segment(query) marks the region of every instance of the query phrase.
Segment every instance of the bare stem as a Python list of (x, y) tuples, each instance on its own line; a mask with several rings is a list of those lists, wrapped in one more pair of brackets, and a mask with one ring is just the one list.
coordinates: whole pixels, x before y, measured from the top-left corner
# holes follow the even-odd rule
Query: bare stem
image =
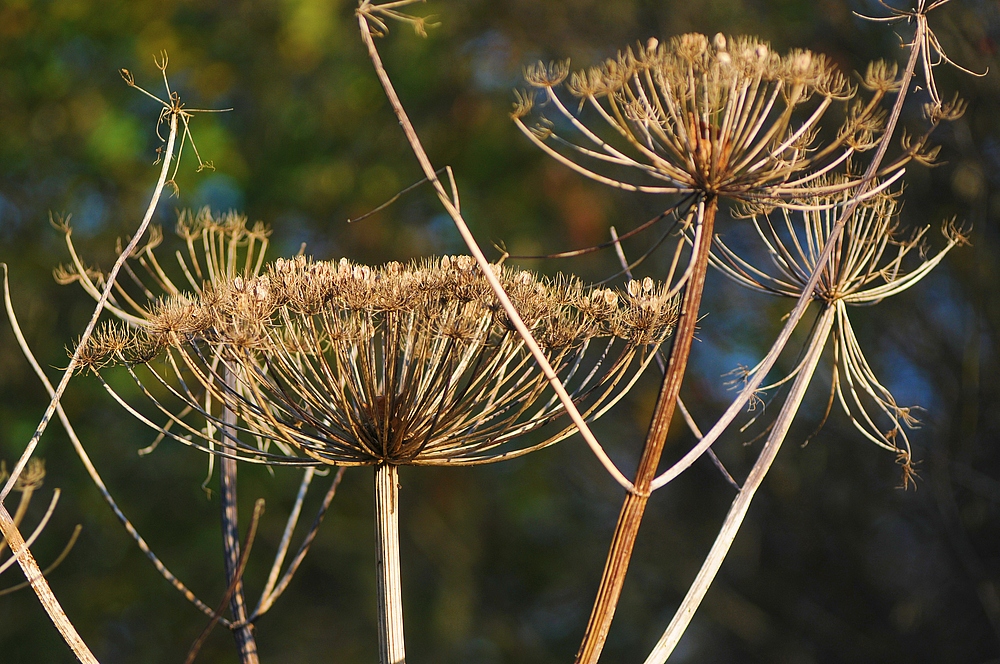
[(0, 531), (9, 545), (29, 583), (39, 599), (42, 606), (65, 641), (80, 662), (87, 664), (98, 664), (98, 661), (89, 649), (62, 608), (43, 575), (41, 570), (25, 543), (10, 514), (4, 506), (0, 503)]
[[(238, 577), (240, 569), (240, 553), (237, 494), (237, 460), (224, 456), (220, 460), (220, 501), (226, 584), (234, 587), (229, 601), (233, 625), (232, 631), (242, 664), (258, 664), (259, 660), (252, 624), (248, 623), (248, 612), (244, 596), (242, 579)], [(226, 407), (223, 413), (224, 424), (231, 426), (236, 425), (236, 414)], [(236, 389), (236, 377), (227, 369), (225, 375), (226, 382), (230, 389)]]
[(147, 210), (139, 227), (128, 244), (119, 256), (107, 277), (107, 281), (92, 315), (66, 368), (51, 400), (37, 427), (6, 483), (0, 491), (0, 505), (5, 500), (23, 470), (37, 445), (58, 405), (75, 371), (80, 353), (93, 331), (110, 295), (119, 272), (146, 232), (161, 196), (173, 156), (173, 152), (178, 129), (178, 116), (171, 113), (169, 123), (170, 128), (165, 151), (163, 155), (161, 171)]
[(170, 119), (170, 129), (160, 175), (149, 205), (139, 228), (128, 245), (119, 256), (112, 270), (92, 316), (82, 335), (78, 346), (70, 360), (44, 414), (6, 483), (0, 491), (0, 529), (12, 550), (18, 552), (18, 562), (45, 610), (80, 662), (98, 662), (75, 629), (56, 598), (14, 524), (10, 514), (2, 504), (26, 465), (57, 408), (68, 384), (74, 373), (81, 349), (92, 333), (109, 297), (118, 273), (143, 236), (150, 222), (165, 185), (176, 139), (178, 126), (177, 115), (172, 115)]
[(666, 630), (646, 660), (644, 664), (664, 664), (684, 633), (720, 568), (748, 511), (752, 500), (773, 462), (795, 416), (821, 357), (834, 322), (835, 307), (829, 305), (823, 312), (815, 330), (804, 363), (776, 420), (766, 443), (742, 488), (734, 500), (714, 543), (697, 576)]
[(375, 467), (375, 510), (376, 564), (378, 591), (378, 617), (380, 636), (380, 664), (405, 664), (405, 654), (399, 550), (398, 509), (398, 469), (395, 465), (383, 463)]
[(599, 461), (618, 483), (628, 491), (635, 491), (635, 486), (621, 472), (608, 456), (590, 429), (504, 290), (462, 216), (457, 203), (457, 195), (453, 202), (438, 177), (396, 93), (379, 55), (364, 11), (358, 9), (358, 19), (362, 38), (368, 49), (373, 66), (408, 141), (426, 177), (432, 184), (444, 208), (452, 219), (508, 317), (559, 398), (569, 416)]
[[(274, 589), (262, 594), (258, 606), (251, 616), (251, 620), (255, 620), (268, 611), (276, 599), (280, 597), (288, 586), (308, 552), (335, 494), (345, 472), (345, 467), (340, 467), (335, 475), (310, 528), (304, 538), (296, 554)], [(276, 557), (275, 565), (280, 567), (279, 558), (282, 554)]]
[(598, 661), (609, 631), (624, 582), (634, 545), (650, 493), (650, 486), (655, 476), (688, 362), (707, 272), (718, 200), (714, 197), (706, 201), (693, 251), (691, 276), (686, 288), (672, 348), (635, 480), (636, 491), (626, 496), (613, 537), (598, 592), (580, 649), (575, 659), (578, 664), (592, 664)]
[[(76, 433), (61, 404), (57, 404), (56, 412), (76, 452), (92, 480), (100, 493), (128, 533), (162, 576), (200, 610), (210, 617), (215, 617), (214, 611), (199, 599), (162, 563), (126, 516), (110, 493)], [(4, 301), (9, 322), (24, 356), (47, 391), (51, 398), (55, 393), (53, 386), (34, 356), (19, 326), (11, 301), (6, 264), (2, 265), (3, 273)], [(228, 627), (231, 622), (221, 617), (220, 622)]]

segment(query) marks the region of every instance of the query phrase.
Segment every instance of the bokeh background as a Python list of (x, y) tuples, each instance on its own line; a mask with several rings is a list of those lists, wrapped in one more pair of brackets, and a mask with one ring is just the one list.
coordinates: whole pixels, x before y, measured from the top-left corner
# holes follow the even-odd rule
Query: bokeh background
[[(426, 186), (357, 225), (346, 224), (420, 178), (359, 41), (351, 3), (335, 0), (4, 0), (0, 5), (0, 260), (9, 264), (15, 308), (38, 358), (54, 377), (94, 305), (79, 288), (56, 286), (50, 271), (68, 257), (48, 213), (71, 214), (76, 244), (94, 264), (111, 265), (115, 239), (135, 229), (155, 178), (157, 105), (124, 85), (116, 70), (129, 67), (139, 84), (160, 92), (152, 54), (169, 51), (171, 82), (190, 106), (235, 110), (195, 118), (191, 126), (201, 152), (217, 169), (198, 173), (189, 152), (178, 174), (179, 196), (163, 200), (157, 218), (169, 237), (179, 208), (237, 209), (272, 226), (273, 257), (295, 253), (303, 242), (316, 257), (378, 262), (462, 250), (461, 241)], [(953, 215), (973, 223), (972, 246), (958, 249), (920, 286), (853, 317), (873, 365), (900, 402), (922, 405), (923, 427), (913, 436), (921, 475), (916, 490), (902, 491), (893, 457), (863, 440), (837, 409), (807, 447), (799, 446), (822, 418), (830, 375), (829, 357), (719, 576), (672, 661), (697, 663), (1000, 662), (1000, 364), (997, 336), (1000, 331), (1000, 74), (996, 73), (1000, 2), (955, 0), (932, 16), (932, 25), (953, 59), (990, 75), (979, 79), (942, 67), (938, 80), (970, 101), (967, 115), (938, 134), (944, 165), (908, 172), (903, 226), (937, 224)], [(544, 157), (518, 134), (507, 115), (523, 66), (537, 59), (572, 57), (575, 66), (592, 65), (633, 41), (691, 31), (758, 34), (779, 49), (812, 47), (853, 71), (875, 57), (901, 58), (900, 39), (891, 27), (862, 22), (851, 11), (879, 12), (878, 3), (858, 0), (441, 0), (414, 8), (440, 22), (424, 40), (402, 25), (381, 42), (387, 66), (435, 164), (454, 167), (466, 217), (483, 246), (502, 242), (513, 254), (539, 254), (594, 244), (649, 219), (666, 204), (661, 198), (623, 195), (582, 179)], [(584, 627), (622, 495), (577, 438), (518, 461), (471, 470), (403, 469), (402, 524), (408, 652), (414, 663), (570, 662)], [(58, 554), (76, 523), (84, 525), (80, 541), (50, 582), (101, 662), (180, 662), (207, 620), (163, 580), (132, 543), (90, 482), (57, 423), (38, 448), (49, 475), (26, 523), (33, 524), (55, 486), (65, 493), (35, 552), (43, 566)], [(93, 378), (79, 377), (63, 401), (113, 494), (164, 562), (211, 606), (224, 593), (217, 498), (204, 493), (205, 458), (175, 444), (138, 457), (154, 435), (114, 405)], [(372, 662), (377, 659), (370, 470), (349, 470), (309, 556), (291, 587), (257, 628), (263, 662)], [(706, 460), (652, 499), (603, 661), (640, 662), (665, 626), (714, 537), (733, 492)], [(751, 296), (712, 275), (685, 396), (699, 422), (708, 424), (730, 397), (723, 374), (741, 364), (754, 365), (775, 334), (791, 303)], [(48, 401), (4, 324), (0, 333), (0, 458), (15, 461)], [(248, 597), (256, 601), (298, 482), (296, 472), (242, 469), (240, 491), (245, 525), (253, 499), (265, 497), (267, 508), (247, 575)], [(0, 661), (11, 664), (72, 661), (30, 591), (0, 598)], [(620, 466), (633, 469), (656, 392), (651, 379), (596, 428)], [(602, 253), (571, 260), (523, 262), (543, 272), (573, 271), (595, 281), (615, 271), (615, 257)], [(759, 448), (750, 432), (725, 439), (715, 448), (737, 478), (743, 478)], [(197, 661), (236, 662), (231, 637), (217, 628)], [(691, 439), (678, 427), (668, 443), (665, 462), (680, 456)], [(638, 272), (662, 277), (665, 253), (655, 254)], [(625, 245), (634, 256), (653, 243), (654, 232)], [(22, 581), (16, 568), (0, 576), (1, 588)], [(745, 228), (725, 222), (722, 231), (736, 242)], [(905, 122), (920, 123), (918, 96)], [(307, 501), (306, 524), (322, 492)]]

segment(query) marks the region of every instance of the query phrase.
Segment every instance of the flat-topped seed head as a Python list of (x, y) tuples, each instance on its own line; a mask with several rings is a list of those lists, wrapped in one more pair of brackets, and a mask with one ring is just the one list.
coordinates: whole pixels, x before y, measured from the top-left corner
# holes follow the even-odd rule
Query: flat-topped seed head
[[(201, 296), (164, 301), (150, 321), (158, 328), (127, 335), (119, 325), (100, 329), (86, 365), (98, 372), (108, 363), (143, 364), (154, 374), (165, 363), (152, 361), (158, 353), (167, 355), (189, 386), (171, 391), (188, 409), (205, 410), (204, 399), (189, 387), (198, 383), (216, 405), (237, 414), (243, 430), (286, 447), (286, 460), (302, 453), (324, 463), (359, 465), (378, 463), (447, 464), (482, 463), (519, 454), (568, 435), (570, 428), (526, 447), (512, 443), (517, 436), (543, 426), (563, 412), (559, 400), (539, 396), (547, 390), (547, 379), (529, 355), (474, 260), (466, 255), (371, 267), (295, 258), (276, 262), (258, 276), (221, 281)], [(631, 383), (624, 374), (637, 370), (633, 357), (647, 357), (671, 332), (677, 317), (677, 303), (649, 278), (632, 282), (633, 296), (610, 289), (589, 289), (574, 277), (545, 278), (528, 271), (493, 264), (493, 269), (558, 374), (564, 377), (575, 400), (607, 400)], [(221, 366), (241, 377), (239, 389), (226, 389)], [(587, 350), (600, 340), (607, 350)], [(576, 370), (583, 363), (593, 368)]]

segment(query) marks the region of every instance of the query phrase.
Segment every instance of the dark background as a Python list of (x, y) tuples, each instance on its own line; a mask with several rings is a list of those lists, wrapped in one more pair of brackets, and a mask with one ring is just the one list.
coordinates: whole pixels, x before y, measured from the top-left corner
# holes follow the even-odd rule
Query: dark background
[[(170, 235), (178, 208), (238, 209), (274, 228), (272, 257), (294, 253), (304, 241), (316, 257), (378, 262), (462, 250), (461, 241), (426, 186), (361, 224), (345, 224), (419, 178), (418, 170), (356, 35), (352, 3), (333, 0), (4, 0), (0, 6), (0, 259), (10, 265), (13, 295), (25, 334), (53, 378), (94, 306), (78, 287), (57, 287), (50, 270), (68, 257), (47, 213), (72, 213), (76, 244), (93, 263), (111, 266), (115, 238), (135, 230), (155, 179), (156, 105), (123, 84), (116, 70), (129, 67), (141, 86), (161, 91), (151, 54), (169, 50), (171, 83), (189, 105), (236, 110), (192, 121), (199, 150), (218, 170), (198, 173), (188, 152), (178, 176), (180, 196), (163, 200), (157, 218)], [(801, 447), (825, 409), (830, 357), (824, 362), (798, 422), (759, 494), (729, 558), (671, 662), (761, 662), (791, 664), (850, 662), (1000, 662), (1000, 450), (998, 219), (1000, 215), (1000, 76), (976, 78), (942, 67), (939, 84), (971, 102), (967, 116), (937, 134), (945, 165), (908, 172), (903, 226), (936, 224), (953, 215), (973, 223), (972, 247), (959, 248), (917, 288), (852, 316), (873, 367), (901, 403), (922, 405), (924, 426), (913, 435), (921, 476), (916, 490), (901, 491), (893, 456), (866, 442), (837, 409), (809, 446)], [(604, 241), (610, 224), (625, 232), (663, 209), (663, 198), (622, 195), (574, 175), (529, 146), (507, 117), (522, 66), (537, 59), (571, 57), (577, 67), (595, 63), (631, 42), (691, 31), (758, 34), (779, 49), (811, 47), (853, 71), (875, 57), (903, 57), (893, 28), (862, 22), (851, 11), (880, 12), (876, 2), (813, 0), (477, 0), (416, 6), (441, 22), (425, 40), (399, 25), (380, 43), (389, 70), (435, 164), (455, 167), (466, 217), (483, 246), (502, 241), (513, 254), (546, 253)], [(402, 552), (408, 651), (412, 662), (570, 662), (582, 633), (622, 494), (578, 438), (520, 460), (477, 469), (402, 469)], [(80, 542), (50, 581), (77, 627), (102, 662), (179, 662), (207, 620), (156, 574), (93, 488), (57, 422), (38, 448), (49, 473), (27, 521), (30, 530), (55, 486), (65, 491), (55, 516), (34, 550), (43, 567), (58, 554), (76, 523), (84, 524)], [(63, 402), (112, 491), (158, 555), (211, 606), (223, 595), (217, 499), (202, 492), (205, 457), (174, 444), (138, 458), (154, 435), (112, 403), (93, 377), (74, 380)], [(258, 640), (264, 662), (372, 662), (377, 660), (370, 469), (350, 469), (306, 563), (288, 591), (259, 623)], [(714, 537), (733, 492), (705, 460), (652, 499), (603, 661), (640, 662), (666, 625)], [(722, 373), (759, 360), (792, 303), (749, 295), (712, 274), (684, 397), (705, 426), (730, 399)], [(0, 335), (0, 457), (15, 461), (48, 401), (4, 325)], [(978, 71), (996, 67), (1000, 2), (956, 0), (932, 15), (932, 25), (952, 57)], [(71, 657), (29, 590), (0, 599), (0, 662), (70, 662)], [(247, 575), (249, 601), (257, 598), (298, 482), (296, 472), (243, 468), (240, 489), (245, 524), (253, 498), (266, 497), (267, 509)], [(652, 378), (595, 428), (617, 462), (631, 473), (656, 393)], [(569, 261), (526, 262), (542, 272), (572, 271), (594, 280), (614, 272), (615, 258), (603, 253)], [(716, 448), (738, 479), (744, 477), (760, 445), (744, 446), (751, 434), (726, 437)], [(217, 628), (197, 661), (236, 662), (230, 635)], [(668, 443), (667, 460), (679, 457), (691, 440), (678, 427)], [(638, 273), (663, 277), (666, 252), (659, 252)], [(327, 481), (320, 477), (302, 522), (307, 523)], [(648, 233), (625, 246), (635, 256), (653, 241)], [(22, 581), (16, 567), (2, 576), (0, 588)], [(745, 227), (724, 221), (727, 238), (739, 238)], [(920, 122), (916, 96), (905, 121)]]

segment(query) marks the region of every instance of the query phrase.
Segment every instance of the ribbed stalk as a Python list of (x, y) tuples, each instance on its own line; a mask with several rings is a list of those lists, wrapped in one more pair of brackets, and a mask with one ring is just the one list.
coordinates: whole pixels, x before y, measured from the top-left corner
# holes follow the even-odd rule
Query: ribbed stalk
[[(220, 457), (220, 496), (225, 575), (227, 585), (233, 584), (239, 569), (240, 557), (237, 493), (237, 461), (226, 457)], [(248, 613), (243, 591), (242, 579), (237, 579), (230, 600), (230, 608), (233, 623), (240, 626), (232, 630), (240, 657), (241, 664), (259, 664), (259, 659), (255, 639), (251, 625), (247, 623)], [(223, 420), (226, 425), (236, 425), (236, 415), (230, 409), (223, 409)], [(226, 369), (225, 376), (227, 384), (231, 389), (236, 389), (236, 378), (230, 371)]]
[(772, 464), (798, 410), (820, 359), (834, 322), (835, 306), (828, 306), (824, 311), (816, 328), (804, 362), (760, 455), (743, 486), (734, 500), (710, 552), (692, 585), (665, 632), (646, 660), (644, 664), (662, 664), (667, 661), (686, 629), (722, 565), (745, 517), (755, 494)]
[(655, 477), (689, 358), (703, 292), (718, 203), (717, 197), (706, 200), (697, 243), (693, 250), (690, 280), (686, 287), (669, 360), (634, 483), (635, 490), (626, 496), (612, 540), (598, 592), (580, 649), (576, 658), (576, 664), (596, 664), (606, 641), (622, 589), (635, 542), (650, 492), (650, 484)]
[(378, 617), (380, 637), (380, 664), (405, 664), (405, 657), (399, 548), (398, 511), (398, 467), (391, 464), (378, 464), (375, 470), (375, 512), (376, 562), (378, 593)]

